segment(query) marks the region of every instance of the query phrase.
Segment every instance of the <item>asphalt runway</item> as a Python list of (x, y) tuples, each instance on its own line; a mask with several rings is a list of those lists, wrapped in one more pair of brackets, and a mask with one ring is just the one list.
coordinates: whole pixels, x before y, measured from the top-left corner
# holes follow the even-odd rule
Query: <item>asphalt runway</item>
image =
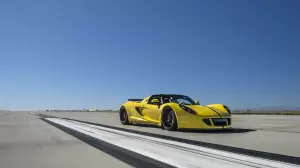
[(62, 117), (85, 121), (118, 127), (147, 132), (193, 140), (213, 143), (242, 148), (274, 153), (299, 157), (300, 155), (300, 145), (298, 145), (300, 140), (300, 116), (291, 116), (269, 115), (233, 115), (232, 123), (233, 131), (227, 132), (186, 131), (178, 132), (172, 132), (160, 129), (160, 128), (145, 126), (137, 126), (133, 125), (125, 126), (121, 124), (117, 113), (107, 112), (49, 112), (47, 113), (43, 113), (58, 117)]
[(25, 112), (0, 112), (0, 168), (63, 168), (70, 167), (74, 168), (93, 167), (131, 167), (131, 166), (89, 145), (41, 120), (40, 120), (38, 116), (32, 115)]
[[(182, 131), (172, 132), (163, 130), (159, 128), (150, 126), (134, 125), (125, 126), (119, 123), (118, 113), (104, 112), (43, 112), (39, 113), (48, 117), (39, 117), (36, 113), (20, 112), (0, 112), (0, 168), (29, 167), (100, 167), (170, 167), (174, 166), (179, 167), (268, 167), (300, 167), (298, 166), (275, 162), (278, 157), (280, 161), (293, 159), (288, 163), (295, 162), (300, 165), (300, 146), (298, 145), (300, 138), (300, 116), (277, 116), (233, 115), (233, 129), (230, 131), (208, 131)], [(271, 161), (264, 157), (262, 153), (252, 153), (251, 156), (246, 156), (238, 150), (232, 150), (231, 147), (261, 151), (284, 155), (288, 157), (276, 156), (272, 155)], [(225, 145), (231, 148), (229, 152), (208, 147), (200, 146), (202, 142)], [(166, 139), (158, 136), (165, 136), (186, 139), (181, 142), (170, 139)], [(125, 131), (124, 129), (143, 133), (136, 134)], [(83, 122), (74, 121), (69, 119), (79, 120)], [(106, 127), (113, 127), (119, 129), (112, 129)], [(200, 142), (194, 144), (190, 141)], [(178, 159), (182, 157), (188, 157), (185, 159)], [(157, 135), (152, 136), (148, 134)]]

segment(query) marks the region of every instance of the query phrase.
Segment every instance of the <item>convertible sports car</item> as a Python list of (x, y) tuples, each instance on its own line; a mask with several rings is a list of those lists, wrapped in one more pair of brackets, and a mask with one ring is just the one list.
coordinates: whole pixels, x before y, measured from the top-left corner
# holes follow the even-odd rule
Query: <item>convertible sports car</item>
[(143, 99), (130, 99), (125, 103), (121, 105), (119, 113), (120, 117), (120, 122), (125, 125), (133, 123), (138, 124), (156, 125), (170, 131), (173, 131), (177, 129), (187, 128), (188, 129), (219, 129), (230, 128), (231, 124), (231, 113), (230, 109), (226, 106), (222, 104), (200, 105), (199, 101), (195, 101), (187, 96), (183, 95), (173, 94), (158, 94), (149, 96)]

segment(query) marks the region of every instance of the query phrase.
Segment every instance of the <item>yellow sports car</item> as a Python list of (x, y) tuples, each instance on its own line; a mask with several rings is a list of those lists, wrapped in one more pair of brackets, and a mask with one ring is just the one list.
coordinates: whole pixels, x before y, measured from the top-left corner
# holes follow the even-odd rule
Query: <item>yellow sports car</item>
[(187, 128), (188, 129), (220, 129), (229, 128), (231, 124), (231, 113), (230, 109), (226, 106), (222, 104), (200, 105), (199, 101), (195, 101), (187, 96), (183, 95), (173, 94), (158, 94), (149, 96), (143, 99), (130, 99), (125, 103), (121, 105), (119, 113), (120, 118), (120, 122), (125, 125), (133, 123), (134, 124), (147, 124), (156, 125), (170, 131), (173, 131), (177, 129)]

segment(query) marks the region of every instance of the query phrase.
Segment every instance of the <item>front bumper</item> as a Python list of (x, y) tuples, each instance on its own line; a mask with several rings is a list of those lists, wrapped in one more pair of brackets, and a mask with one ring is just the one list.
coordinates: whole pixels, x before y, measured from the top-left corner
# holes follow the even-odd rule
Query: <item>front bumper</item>
[(225, 116), (221, 118), (211, 117), (206, 117), (196, 116), (194, 115), (192, 116), (188, 115), (190, 116), (185, 116), (178, 118), (178, 128), (198, 129), (218, 129), (231, 128), (232, 121), (231, 116)]

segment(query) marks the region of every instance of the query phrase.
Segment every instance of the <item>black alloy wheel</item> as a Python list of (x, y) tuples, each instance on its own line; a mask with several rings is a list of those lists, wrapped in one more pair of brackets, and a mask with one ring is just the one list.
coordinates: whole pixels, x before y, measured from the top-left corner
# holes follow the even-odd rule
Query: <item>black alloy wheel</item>
[(170, 131), (175, 131), (177, 128), (177, 119), (175, 113), (172, 108), (168, 107), (163, 110), (162, 119), (162, 127), (167, 130)]
[(128, 125), (129, 124), (127, 111), (126, 111), (125, 107), (121, 107), (120, 110), (119, 114), (120, 116), (120, 122), (124, 125)]

